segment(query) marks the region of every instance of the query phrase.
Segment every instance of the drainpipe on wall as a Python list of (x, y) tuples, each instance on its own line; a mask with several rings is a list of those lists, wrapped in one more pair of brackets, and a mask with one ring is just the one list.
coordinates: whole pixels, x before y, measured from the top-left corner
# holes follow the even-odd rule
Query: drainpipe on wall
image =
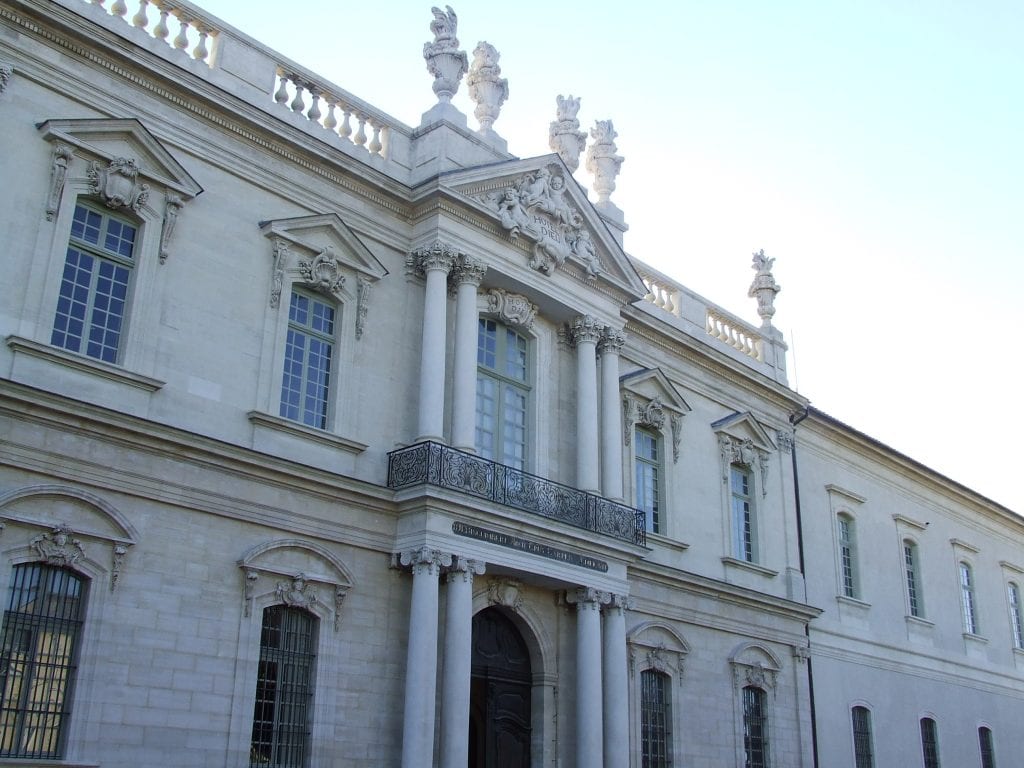
[[(810, 408), (808, 404), (802, 412), (795, 413), (790, 416), (790, 422), (793, 429), (793, 444), (791, 452), (796, 522), (797, 526), (799, 567), (805, 584), (805, 600), (806, 598), (806, 581), (804, 548), (797, 454), (796, 427), (809, 416)], [(807, 658), (808, 692), (812, 734), (812, 759), (814, 768), (819, 768), (817, 732), (812, 660), (810, 653)], [(803, 627), (810, 647), (809, 621)]]

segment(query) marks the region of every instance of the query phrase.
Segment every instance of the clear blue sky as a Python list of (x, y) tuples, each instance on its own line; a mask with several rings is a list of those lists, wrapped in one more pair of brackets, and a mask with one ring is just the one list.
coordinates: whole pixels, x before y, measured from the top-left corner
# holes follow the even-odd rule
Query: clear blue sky
[[(821, 409), (1023, 514), (1024, 489), (1016, 477), (1017, 437), (1024, 424), (1018, 399), (1024, 324), (1018, 296), (1024, 288), (1024, 2), (918, 0), (841, 2), (678, 0), (672, 3), (464, 2), (456, 4), (461, 45), (468, 53), (483, 39), (497, 47), (511, 95), (494, 127), (519, 157), (548, 153), (547, 133), (558, 93), (582, 96), (581, 123), (613, 118), (624, 163), (613, 200), (626, 212), (626, 250), (731, 311), (756, 323), (755, 303), (748, 297), (750, 252), (762, 248), (777, 260), (776, 324), (791, 342), (790, 382)], [(422, 57), (422, 44), (430, 40), (430, 2), (343, 3), (312, 0), (292, 5), (262, 0), (207, 0), (199, 6), (412, 126), (435, 101)], [(454, 102), (476, 126), (464, 83)]]

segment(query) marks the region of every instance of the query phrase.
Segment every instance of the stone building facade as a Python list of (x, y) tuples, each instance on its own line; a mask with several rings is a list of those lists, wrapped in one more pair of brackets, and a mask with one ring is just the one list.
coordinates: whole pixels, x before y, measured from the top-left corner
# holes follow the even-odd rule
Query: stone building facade
[[(753, 327), (623, 251), (624, 215), (611, 200), (620, 163), (611, 120), (580, 131), (577, 99), (558, 97), (549, 156), (518, 159), (492, 127), (508, 90), (492, 46), (461, 51), (454, 12), (435, 9), (424, 53), (438, 102), (411, 128), (191, 4), (5, 0), (0, 5), (0, 126), (5, 139), (0, 344), (0, 587), (3, 601), (0, 765), (137, 766), (836, 766), (946, 764), (1010, 765), (1022, 748), (1024, 525), (1019, 517), (821, 413), (787, 386), (784, 338), (775, 328), (772, 259), (755, 253), (752, 290), (763, 324)], [(478, 131), (449, 102), (464, 75), (477, 106)], [(572, 176), (583, 165), (595, 199)]]

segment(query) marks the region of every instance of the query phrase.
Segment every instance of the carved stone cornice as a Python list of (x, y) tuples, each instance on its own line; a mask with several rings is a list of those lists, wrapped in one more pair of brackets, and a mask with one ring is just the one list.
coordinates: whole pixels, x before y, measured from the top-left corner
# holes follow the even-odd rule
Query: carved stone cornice
[(582, 315), (574, 319), (570, 325), (570, 339), (573, 346), (577, 346), (582, 343), (591, 343), (596, 345), (601, 338), (604, 330), (604, 326), (600, 325), (597, 319), (589, 315)]
[(498, 288), (493, 288), (487, 291), (487, 312), (494, 315), (505, 325), (530, 329), (539, 310), (527, 297)]

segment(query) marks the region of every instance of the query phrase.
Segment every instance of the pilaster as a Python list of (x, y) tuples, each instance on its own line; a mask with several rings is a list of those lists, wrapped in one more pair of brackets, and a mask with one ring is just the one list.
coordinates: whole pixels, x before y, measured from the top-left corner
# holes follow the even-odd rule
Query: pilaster
[(476, 377), (476, 368), (478, 324), (477, 290), (486, 272), (486, 266), (478, 259), (462, 254), (450, 274), (456, 289), (456, 304), (452, 418), (452, 443), (455, 448), (475, 453)]
[(459, 255), (457, 250), (451, 245), (436, 241), (430, 246), (413, 252), (412, 259), (415, 268), (424, 274), (426, 281), (422, 329), (418, 433), (417, 441), (430, 440), (443, 441), (447, 291), (447, 277)]

